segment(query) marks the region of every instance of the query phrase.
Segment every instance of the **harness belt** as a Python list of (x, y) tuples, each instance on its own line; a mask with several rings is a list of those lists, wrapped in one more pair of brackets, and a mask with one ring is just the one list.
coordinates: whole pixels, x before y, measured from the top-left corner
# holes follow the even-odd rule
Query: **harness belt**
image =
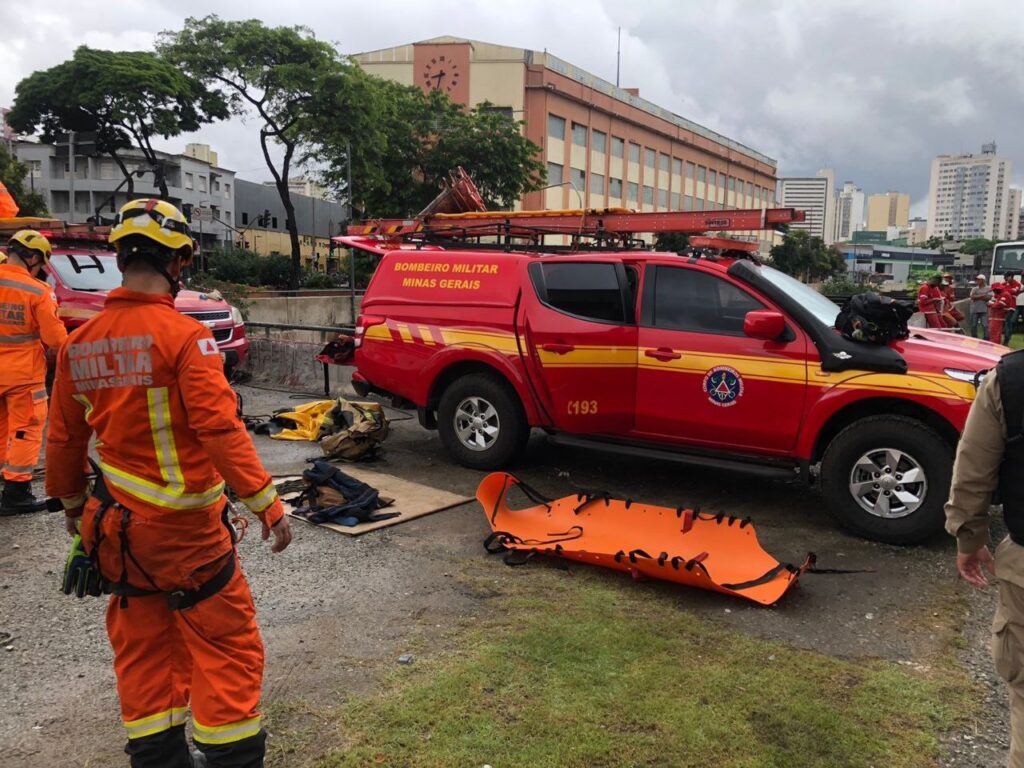
[[(117, 502), (107, 488), (100, 468), (90, 459), (95, 475), (91, 495), (100, 501), (101, 507), (96, 511), (95, 524), (95, 541), (93, 551), (89, 553), (98, 571), (102, 573), (99, 562), (99, 546), (102, 539), (101, 523), (109, 509), (116, 509), (121, 511), (120, 539), (121, 561), (121, 577), (116, 581), (111, 580), (106, 584), (109, 592), (121, 598), (121, 608), (127, 607), (127, 598), (163, 595), (169, 609), (175, 611), (187, 610), (221, 591), (231, 580), (236, 571), (235, 535), (227, 517), (227, 506), (224, 511), (224, 522), (231, 534), (232, 548), (223, 564), (214, 576), (195, 589), (177, 589), (169, 592), (155, 588), (156, 584), (131, 553), (128, 538), (128, 528), (131, 517), (131, 510)], [(129, 584), (127, 580), (127, 562), (129, 558), (155, 589), (143, 589)]]

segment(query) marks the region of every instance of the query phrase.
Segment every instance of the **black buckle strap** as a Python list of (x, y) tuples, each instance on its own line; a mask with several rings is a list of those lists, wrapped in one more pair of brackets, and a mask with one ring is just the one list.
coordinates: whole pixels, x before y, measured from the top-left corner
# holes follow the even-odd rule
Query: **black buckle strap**
[(236, 569), (236, 560), (233, 549), (223, 566), (212, 578), (194, 590), (185, 590), (181, 589), (170, 592), (142, 589), (123, 582), (113, 584), (111, 588), (112, 593), (124, 598), (131, 597), (142, 597), (156, 595), (163, 595), (170, 610), (181, 611), (189, 609), (219, 592), (231, 581)]

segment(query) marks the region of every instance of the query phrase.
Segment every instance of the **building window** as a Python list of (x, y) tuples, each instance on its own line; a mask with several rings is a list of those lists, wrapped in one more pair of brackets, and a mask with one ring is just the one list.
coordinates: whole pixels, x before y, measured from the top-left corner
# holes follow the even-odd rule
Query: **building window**
[(605, 153), (606, 147), (607, 135), (603, 132), (593, 129), (591, 139), (592, 142), (591, 147), (594, 152)]
[(587, 136), (588, 130), (586, 125), (573, 122), (572, 125), (572, 143), (577, 146), (583, 147), (587, 147)]
[(207, 192), (207, 178), (201, 174), (198, 178), (199, 186), (199, 192)]
[(683, 210), (688, 212), (693, 210), (693, 197), (688, 195), (683, 197)]
[(553, 185), (561, 185), (563, 182), (563, 173), (564, 167), (560, 164), (549, 162), (547, 165), (547, 176), (548, 184)]
[(625, 143), (623, 139), (613, 135), (611, 138), (611, 156), (619, 158), (623, 158), (624, 154), (624, 145)]
[(717, 174), (715, 170), (709, 169), (708, 174), (708, 184), (712, 187), (717, 186)]
[(652, 186), (644, 185), (643, 188), (643, 203), (646, 205), (653, 205), (654, 201), (654, 190)]
[(220, 190), (220, 184), (219, 180), (213, 180), (212, 183), (212, 191), (217, 192), (221, 191)]
[(695, 198), (695, 210), (700, 211), (704, 211), (704, 200), (700, 198)]
[(704, 166), (697, 166), (697, 183), (705, 183), (706, 170)]
[(223, 222), (230, 225), (232, 222), (232, 215), (231, 211), (224, 211), (222, 217)]
[(227, 199), (231, 197), (231, 184), (229, 183), (225, 183), (224, 188), (224, 195)]
[(574, 188), (582, 194), (586, 189), (586, 175), (584, 170), (572, 168), (570, 172), (570, 179)]
[(564, 140), (565, 136), (566, 120), (553, 114), (549, 114), (548, 119), (548, 136), (560, 140)]
[(686, 178), (692, 180), (693, 180), (694, 176), (695, 168), (695, 164), (691, 162), (686, 162)]
[(622, 199), (622, 180), (615, 178), (609, 178), (609, 195), (611, 198)]
[(658, 189), (657, 196), (657, 203), (659, 208), (668, 208), (668, 194), (667, 190), (662, 189)]
[(241, 217), (241, 222), (243, 226), (248, 225), (248, 213), (246, 212), (242, 212)]
[(648, 148), (644, 148), (644, 166), (653, 169), (655, 166), (655, 159), (656, 153), (654, 149)]
[(271, 218), (271, 227), (275, 229), (278, 227), (278, 220), (276, 216), (275, 216)]
[(627, 182), (627, 201), (631, 203), (638, 203), (638, 184), (634, 182)]
[(667, 154), (659, 154), (659, 170), (666, 173), (669, 171), (669, 163), (670, 159)]
[(680, 202), (680, 194), (676, 192), (672, 192), (670, 200), (670, 210), (679, 210)]
[(677, 158), (672, 158), (672, 173), (677, 176), (681, 175), (682, 171), (682, 161)]
[(194, 174), (186, 171), (185, 176), (185, 190), (194, 190)]
[(746, 196), (748, 197), (752, 197), (753, 195), (753, 187), (752, 183), (748, 182), (747, 181), (746, 188)]
[(727, 188), (728, 192), (734, 192), (735, 188), (735, 177), (729, 176), (727, 178)]
[(590, 181), (589, 190), (591, 194), (602, 195), (604, 194), (604, 185), (605, 179), (604, 175), (594, 173), (590, 173)]

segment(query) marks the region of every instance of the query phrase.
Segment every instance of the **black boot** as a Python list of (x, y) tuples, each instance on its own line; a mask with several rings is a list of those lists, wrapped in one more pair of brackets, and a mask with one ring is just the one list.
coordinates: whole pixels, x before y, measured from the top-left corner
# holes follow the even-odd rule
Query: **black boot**
[(32, 494), (30, 481), (16, 481), (6, 480), (0, 500), (0, 516), (10, 516), (20, 514), (38, 512), (46, 509), (46, 502), (38, 499)]

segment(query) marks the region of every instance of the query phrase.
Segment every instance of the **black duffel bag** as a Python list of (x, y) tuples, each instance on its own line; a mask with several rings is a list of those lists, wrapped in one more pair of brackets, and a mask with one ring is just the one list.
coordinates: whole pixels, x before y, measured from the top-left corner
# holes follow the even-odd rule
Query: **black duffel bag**
[(907, 338), (910, 334), (907, 322), (914, 312), (911, 303), (881, 296), (873, 291), (853, 296), (837, 317), (835, 326), (845, 338), (859, 342), (882, 345), (887, 344), (891, 341)]

